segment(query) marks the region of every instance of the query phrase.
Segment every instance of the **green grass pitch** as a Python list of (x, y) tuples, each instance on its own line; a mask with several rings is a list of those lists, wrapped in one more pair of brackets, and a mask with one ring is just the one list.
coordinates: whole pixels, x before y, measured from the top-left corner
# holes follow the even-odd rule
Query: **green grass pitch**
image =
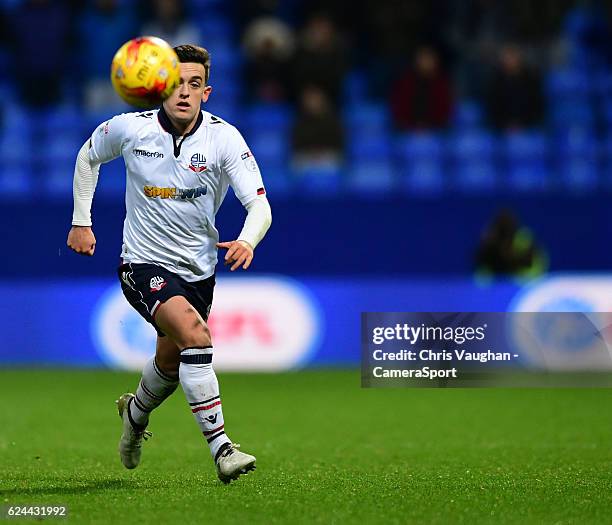
[(154, 437), (144, 444), (141, 467), (131, 472), (122, 468), (116, 450), (121, 425), (113, 402), (123, 391), (135, 389), (139, 376), (117, 372), (95, 371), (0, 371), (0, 504), (67, 504), (70, 513), (66, 521), (48, 518), (45, 522), (139, 524), (184, 523), (276, 523), (527, 524), (584, 524), (612, 522), (612, 389), (403, 389), (361, 390), (359, 371), (315, 371), (280, 374), (219, 374), (228, 435), (258, 457), (258, 470), (226, 486), (218, 482), (205, 441), (201, 437), (180, 389), (153, 415), (150, 426)]

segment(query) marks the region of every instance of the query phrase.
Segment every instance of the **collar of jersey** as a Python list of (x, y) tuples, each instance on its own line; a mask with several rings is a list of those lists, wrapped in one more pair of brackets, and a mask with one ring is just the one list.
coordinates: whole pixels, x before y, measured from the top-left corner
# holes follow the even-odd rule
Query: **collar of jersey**
[[(163, 129), (175, 137), (180, 137), (180, 134), (173, 125), (170, 120), (162, 105), (158, 112), (158, 119)], [(203, 121), (203, 115), (200, 109), (197, 120), (194, 126), (191, 131), (183, 136), (183, 140), (189, 136), (193, 135), (199, 128)]]

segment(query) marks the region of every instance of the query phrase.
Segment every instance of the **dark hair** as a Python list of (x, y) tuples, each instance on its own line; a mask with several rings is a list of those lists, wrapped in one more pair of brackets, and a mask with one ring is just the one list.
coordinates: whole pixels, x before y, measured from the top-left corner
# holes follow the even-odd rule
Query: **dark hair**
[(207, 84), (210, 76), (210, 68), (211, 64), (210, 53), (205, 48), (188, 44), (173, 47), (181, 63), (198, 63), (204, 65), (205, 75), (205, 84)]

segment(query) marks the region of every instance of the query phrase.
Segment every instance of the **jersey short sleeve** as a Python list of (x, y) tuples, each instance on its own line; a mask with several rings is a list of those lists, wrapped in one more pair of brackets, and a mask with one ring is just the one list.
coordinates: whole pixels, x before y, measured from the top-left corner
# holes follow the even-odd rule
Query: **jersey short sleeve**
[(89, 154), (91, 162), (99, 164), (108, 162), (118, 157), (122, 154), (122, 147), (128, 134), (127, 132), (131, 118), (131, 114), (122, 114), (116, 116), (105, 122), (99, 125), (91, 136)]
[(232, 126), (228, 129), (226, 138), (222, 152), (222, 166), (236, 195), (243, 205), (247, 204), (257, 196), (265, 194), (261, 173), (253, 155), (241, 134), (237, 129)]

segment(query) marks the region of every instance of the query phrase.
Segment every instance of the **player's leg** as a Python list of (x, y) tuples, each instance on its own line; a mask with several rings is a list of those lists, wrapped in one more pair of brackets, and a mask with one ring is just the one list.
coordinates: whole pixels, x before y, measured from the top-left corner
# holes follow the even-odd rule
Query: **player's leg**
[(130, 305), (146, 320), (154, 326), (158, 334), (156, 355), (145, 364), (136, 394), (128, 393), (121, 395), (117, 402), (118, 411), (122, 421), (122, 433), (118, 447), (121, 460), (125, 467), (131, 469), (137, 467), (140, 461), (142, 441), (150, 435), (146, 430), (150, 412), (161, 404), (178, 387), (178, 363), (172, 368), (167, 361), (159, 356), (175, 355), (178, 351), (176, 344), (155, 325), (151, 315), (159, 304), (176, 293), (180, 293), (180, 285), (171, 273), (157, 266), (148, 264), (134, 264), (126, 263), (117, 270), (123, 292)]
[(218, 382), (212, 366), (212, 343), (209, 329), (201, 316), (184, 296), (176, 296), (171, 298), (158, 308), (155, 318), (157, 325), (176, 343), (177, 351), (175, 357), (179, 364), (178, 371), (181, 384), (196, 420), (210, 448), (213, 459), (223, 444), (231, 442), (225, 433)]
[(140, 462), (142, 441), (150, 435), (146, 430), (149, 420), (150, 413), (175, 391), (179, 383), (178, 376), (178, 366), (173, 375), (170, 368), (163, 369), (159, 363), (164, 361), (157, 356), (176, 355), (178, 349), (175, 344), (170, 338), (158, 335), (156, 353), (144, 366), (141, 378), (135, 394), (129, 393), (123, 394), (117, 402), (119, 414), (123, 421), (123, 431), (118, 447), (121, 460), (124, 466), (129, 469), (137, 467)]
[(178, 349), (175, 342), (169, 337), (157, 335), (156, 354), (145, 364), (139, 384), (134, 396), (130, 401), (128, 406), (130, 421), (134, 427), (144, 429), (148, 425), (149, 414), (174, 392), (179, 384), (178, 369)]
[(212, 356), (213, 352), (210, 332), (204, 319), (184, 296), (175, 296), (163, 303), (156, 311), (155, 322), (176, 344), (179, 363), (179, 379), (192, 412), (208, 444), (220, 478), (226, 482), (254, 468), (255, 457), (236, 451), (225, 432), (223, 415), (218, 381), (212, 365)]

